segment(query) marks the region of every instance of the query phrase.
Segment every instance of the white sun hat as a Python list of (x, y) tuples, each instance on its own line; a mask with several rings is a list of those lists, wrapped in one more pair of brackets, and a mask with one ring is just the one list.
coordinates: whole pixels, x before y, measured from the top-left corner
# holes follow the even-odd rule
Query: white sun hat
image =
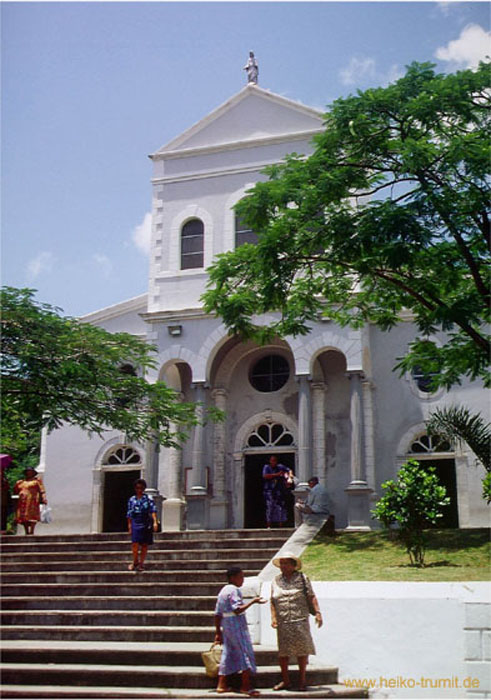
[(296, 562), (296, 570), (301, 570), (302, 566), (301, 559), (295, 555), (289, 552), (281, 552), (278, 556), (274, 558), (272, 563), (279, 568), (281, 559), (290, 559)]

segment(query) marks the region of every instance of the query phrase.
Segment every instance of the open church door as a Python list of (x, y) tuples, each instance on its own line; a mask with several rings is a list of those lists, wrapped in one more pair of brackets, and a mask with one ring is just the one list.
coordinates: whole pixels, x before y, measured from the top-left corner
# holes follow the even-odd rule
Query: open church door
[[(276, 453), (273, 451), (266, 454), (246, 454), (245, 459), (244, 490), (244, 528), (262, 528), (266, 527), (264, 499), (263, 498), (263, 485), (262, 472), (264, 465), (268, 463), (271, 454), (276, 454), (278, 458), (279, 463), (283, 464), (295, 472), (295, 453)], [(294, 520), (293, 505), (294, 501), (293, 494), (287, 493), (288, 520), (284, 525), (288, 527), (294, 527)]]
[(427, 459), (419, 461), (423, 468), (431, 466), (435, 468), (437, 476), (441, 484), (445, 487), (447, 496), (450, 497), (450, 505), (443, 509), (443, 517), (437, 521), (435, 528), (439, 529), (450, 528), (455, 529), (459, 527), (458, 502), (455, 461), (454, 459), (444, 459), (436, 458), (428, 460)]
[(103, 532), (127, 532), (127, 521), (126, 516), (128, 499), (134, 494), (134, 481), (141, 476), (141, 470), (130, 470), (126, 471), (106, 471), (104, 477), (103, 516)]

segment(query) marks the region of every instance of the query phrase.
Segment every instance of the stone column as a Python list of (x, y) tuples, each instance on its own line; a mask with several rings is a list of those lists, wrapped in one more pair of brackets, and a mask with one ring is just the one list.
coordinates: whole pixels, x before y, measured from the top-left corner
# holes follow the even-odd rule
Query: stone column
[(205, 464), (204, 460), (205, 454), (205, 427), (203, 424), (206, 397), (205, 394), (205, 386), (203, 382), (199, 382), (194, 385), (194, 401), (197, 403), (196, 414), (198, 422), (194, 428), (192, 448), (192, 460), (191, 483), (190, 493), (187, 497), (188, 503), (188, 529), (205, 529), (205, 502), (207, 495), (207, 490)]
[(46, 469), (46, 455), (47, 441), (48, 431), (46, 427), (43, 427), (41, 432), (40, 449), (40, 454), (39, 461), (38, 465), (36, 469), (39, 474), (44, 478), (44, 473)]
[[(298, 403), (298, 471), (297, 476), (300, 482), (294, 490), (295, 504), (299, 501), (305, 501), (308, 493), (308, 480), (312, 474), (311, 451), (311, 400), (309, 380), (306, 375), (301, 375), (296, 378), (299, 384)], [(295, 520), (295, 526), (301, 525), (301, 518), (297, 508), (294, 508)]]
[[(213, 498), (211, 503), (210, 518), (210, 527), (213, 529), (222, 529), (226, 528), (227, 518), (227, 509), (225, 467), (226, 437), (226, 420), (214, 423), (213, 458)], [(227, 391), (223, 388), (215, 388), (212, 392), (212, 396), (216, 408), (225, 413), (227, 405)]]
[[(183, 496), (182, 450), (176, 447), (170, 447), (165, 450), (161, 450), (160, 455), (159, 467), (164, 468), (168, 471), (168, 496), (163, 505), (163, 529), (167, 531), (178, 531), (184, 529), (186, 502)], [(177, 431), (178, 426), (171, 423), (170, 428), (172, 432)], [(165, 463), (161, 456), (165, 455)]]
[(160, 522), (162, 517), (162, 504), (163, 498), (158, 489), (158, 479), (159, 463), (160, 445), (156, 439), (146, 441), (145, 452), (146, 457), (145, 472), (145, 480), (147, 484), (146, 493), (154, 500), (157, 510), (157, 516)]
[(372, 490), (370, 497), (370, 507), (374, 507), (377, 497), (375, 491), (375, 446), (374, 423), (373, 394), (374, 386), (371, 380), (367, 379), (362, 379), (362, 388), (364, 415), (364, 438), (365, 466), (366, 480), (367, 484)]
[(312, 427), (313, 445), (313, 475), (318, 477), (325, 487), (327, 486), (326, 481), (327, 471), (326, 467), (325, 408), (325, 401), (324, 401), (326, 385), (324, 382), (313, 382), (311, 387), (312, 391)]
[(300, 482), (300, 486), (307, 484), (308, 480), (312, 474), (311, 453), (311, 400), (309, 380), (307, 376), (302, 375), (298, 377), (299, 386), (298, 405), (298, 476)]
[(350, 381), (350, 411), (351, 433), (351, 482), (345, 490), (348, 496), (348, 529), (365, 530), (370, 529), (369, 496), (372, 491), (365, 480), (365, 472), (363, 442), (364, 431), (363, 426), (363, 397), (361, 380), (362, 372), (351, 372), (348, 374)]

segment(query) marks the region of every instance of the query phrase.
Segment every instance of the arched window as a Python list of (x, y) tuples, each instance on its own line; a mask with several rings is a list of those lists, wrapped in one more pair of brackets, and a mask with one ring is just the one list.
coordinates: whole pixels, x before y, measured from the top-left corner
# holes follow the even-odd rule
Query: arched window
[(282, 424), (276, 423), (267, 423), (261, 425), (251, 433), (247, 441), (247, 446), (250, 447), (271, 448), (283, 446), (289, 446), (294, 444), (294, 437)]
[(191, 219), (183, 225), (181, 232), (181, 269), (185, 269), (202, 268), (204, 264), (204, 223), (199, 219)]
[(235, 218), (235, 247), (237, 248), (245, 243), (257, 244), (258, 240), (257, 235), (253, 229), (251, 229), (236, 213)]
[(118, 446), (111, 451), (106, 457), (104, 461), (104, 464), (116, 466), (141, 464), (141, 457), (137, 451), (130, 446)]
[(415, 454), (429, 454), (437, 452), (448, 452), (452, 451), (452, 445), (446, 440), (437, 435), (429, 435), (423, 434), (411, 444), (410, 453)]
[(288, 360), (280, 355), (267, 355), (256, 362), (251, 369), (249, 378), (252, 386), (257, 390), (263, 392), (271, 392), (276, 391), (283, 387), (289, 378), (290, 372)]

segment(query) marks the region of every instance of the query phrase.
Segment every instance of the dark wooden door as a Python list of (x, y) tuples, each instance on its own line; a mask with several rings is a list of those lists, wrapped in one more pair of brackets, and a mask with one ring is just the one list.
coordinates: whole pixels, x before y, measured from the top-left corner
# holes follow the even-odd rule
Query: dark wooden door
[(450, 497), (450, 505), (444, 509), (442, 518), (438, 520), (436, 528), (459, 528), (457, 491), (455, 463), (455, 459), (434, 459), (430, 460), (420, 460), (421, 466), (425, 467), (434, 466), (440, 483), (446, 488), (446, 495)]
[(104, 478), (103, 532), (123, 532), (127, 531), (127, 523), (126, 516), (128, 499), (134, 494), (134, 481), (139, 478), (141, 474), (140, 470), (131, 470), (127, 471), (106, 471)]
[[(270, 455), (275, 452), (271, 452), (266, 454), (254, 454), (246, 455), (245, 460), (244, 499), (244, 528), (263, 528), (266, 526), (264, 502), (263, 495), (263, 483), (262, 472), (264, 465), (268, 463)], [(277, 453), (279, 463), (283, 464), (295, 472), (295, 453)], [(288, 521), (284, 524), (289, 527), (294, 527), (293, 502), (293, 495), (289, 493), (287, 506), (288, 508)]]

